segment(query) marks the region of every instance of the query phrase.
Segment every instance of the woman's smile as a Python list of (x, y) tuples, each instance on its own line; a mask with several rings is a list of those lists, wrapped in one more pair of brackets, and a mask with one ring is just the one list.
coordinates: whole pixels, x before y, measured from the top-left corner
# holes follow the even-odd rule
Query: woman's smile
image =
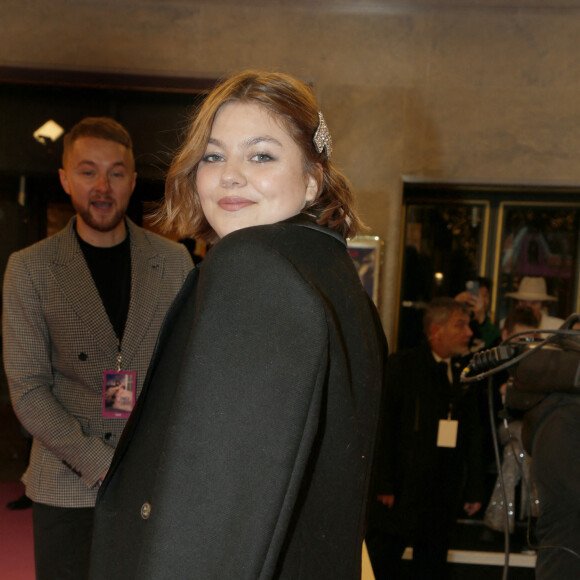
[(252, 205), (256, 202), (246, 198), (238, 196), (227, 196), (222, 198), (218, 201), (218, 205), (224, 210), (230, 212), (236, 212), (246, 208), (247, 207)]

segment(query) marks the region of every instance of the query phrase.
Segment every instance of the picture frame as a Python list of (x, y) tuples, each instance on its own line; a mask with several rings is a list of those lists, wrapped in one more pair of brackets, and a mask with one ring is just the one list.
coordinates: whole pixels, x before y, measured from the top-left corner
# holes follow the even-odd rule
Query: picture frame
[(355, 265), (363, 286), (377, 307), (379, 306), (380, 286), (380, 270), (384, 248), (383, 240), (378, 236), (357, 236), (347, 240), (347, 249)]
[(580, 203), (574, 203), (541, 201), (533, 202), (521, 202), (507, 201), (499, 204), (498, 227), (494, 268), (495, 284), (492, 301), (497, 320), (503, 320), (510, 308), (505, 294), (516, 291), (523, 277), (544, 277), (549, 295), (553, 295), (557, 300), (550, 304), (550, 314), (564, 319), (570, 314), (580, 309), (580, 297), (578, 292), (580, 284)]

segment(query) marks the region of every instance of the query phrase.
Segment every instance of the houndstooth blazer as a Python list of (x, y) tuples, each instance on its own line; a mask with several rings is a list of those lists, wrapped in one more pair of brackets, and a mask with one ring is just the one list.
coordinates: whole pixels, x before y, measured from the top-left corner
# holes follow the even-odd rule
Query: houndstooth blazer
[[(61, 507), (94, 507), (99, 477), (107, 470), (125, 423), (124, 419), (102, 417), (103, 370), (116, 369), (118, 349), (117, 339), (74, 233), (77, 219), (73, 217), (65, 229), (53, 236), (11, 255), (5, 272), (3, 302), (3, 356), (13, 407), (22, 424), (34, 437), (29, 467), (23, 477), (27, 494), (33, 501)], [(192, 267), (191, 258), (185, 247), (140, 228), (127, 219), (131, 248), (131, 298), (121, 349), (121, 369), (136, 371), (137, 391), (139, 395), (161, 324), (166, 312)]]

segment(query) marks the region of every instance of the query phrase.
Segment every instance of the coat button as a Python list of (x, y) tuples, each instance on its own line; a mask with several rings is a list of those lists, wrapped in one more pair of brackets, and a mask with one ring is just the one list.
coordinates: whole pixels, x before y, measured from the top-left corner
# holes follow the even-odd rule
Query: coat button
[(104, 435), (105, 440), (108, 441), (111, 439), (112, 435), (112, 433), (108, 432)]
[(146, 502), (142, 505), (141, 510), (141, 515), (142, 519), (146, 520), (149, 519), (151, 512), (151, 504), (147, 502)]
[(86, 353), (82, 352), (78, 354), (78, 358), (79, 360), (84, 362), (85, 361), (88, 359), (88, 355)]

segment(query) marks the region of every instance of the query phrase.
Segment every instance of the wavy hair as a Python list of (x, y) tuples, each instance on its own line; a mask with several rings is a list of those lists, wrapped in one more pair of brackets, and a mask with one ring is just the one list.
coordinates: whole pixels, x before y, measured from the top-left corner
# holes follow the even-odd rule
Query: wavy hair
[(205, 153), (216, 114), (227, 103), (256, 103), (264, 107), (288, 132), (302, 152), (305, 173), (316, 176), (318, 184), (318, 196), (303, 208), (302, 212), (314, 216), (319, 224), (326, 225), (345, 237), (352, 237), (363, 226), (355, 210), (351, 189), (347, 179), (326, 156), (326, 152), (318, 153), (312, 141), (319, 123), (318, 106), (312, 91), (306, 84), (287, 74), (252, 71), (244, 71), (216, 86), (208, 95), (192, 118), (183, 144), (171, 163), (167, 176), (164, 201), (153, 216), (153, 222), (163, 231), (173, 231), (181, 237), (192, 237), (210, 243), (216, 242), (219, 238), (204, 216), (196, 186), (197, 168)]

